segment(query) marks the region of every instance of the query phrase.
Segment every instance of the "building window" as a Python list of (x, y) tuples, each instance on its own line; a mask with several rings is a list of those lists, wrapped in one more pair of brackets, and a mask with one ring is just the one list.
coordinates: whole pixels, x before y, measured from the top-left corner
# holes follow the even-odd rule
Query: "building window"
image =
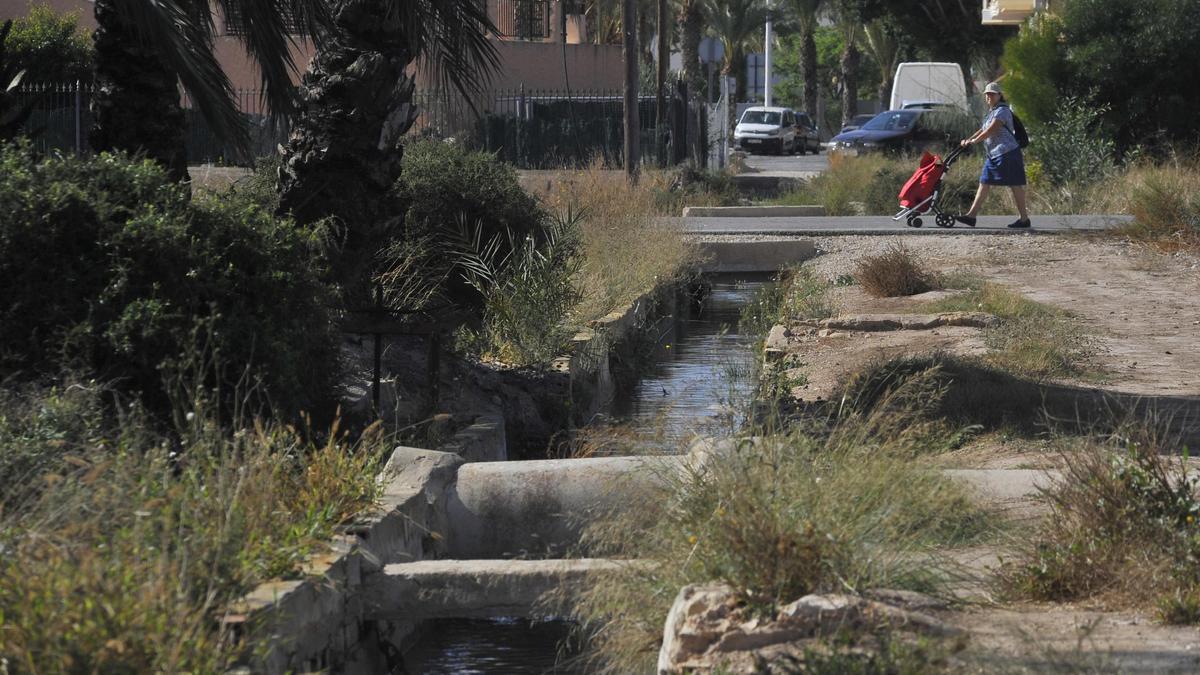
[[(242, 8), (237, 4), (230, 4), (225, 7), (225, 34), (232, 36), (243, 36), (247, 34), (248, 28)], [(299, 36), (305, 34), (303, 27), (297, 19), (293, 11), (282, 7), (280, 11), (283, 16), (287, 34)]]

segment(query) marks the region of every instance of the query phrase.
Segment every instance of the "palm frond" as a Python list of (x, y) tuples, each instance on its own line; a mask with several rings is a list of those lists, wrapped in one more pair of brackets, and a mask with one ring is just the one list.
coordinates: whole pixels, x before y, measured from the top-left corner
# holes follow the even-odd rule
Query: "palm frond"
[(249, 136), (243, 119), (234, 100), (231, 83), (215, 57), (213, 49), (213, 32), (212, 16), (207, 6), (200, 8), (198, 3), (143, 1), (125, 1), (111, 4), (141, 40), (156, 47), (156, 51), (178, 77), (196, 106), (218, 136), (242, 148), (249, 147)]
[(465, 95), (483, 89), (499, 68), (500, 62), (498, 52), (489, 37), (498, 31), (487, 14), (486, 3), (475, 0), (390, 0), (388, 20), (397, 22), (401, 32), (400, 38), (411, 54), (441, 88), (451, 87)]
[[(292, 113), (295, 104), (293, 77), (299, 71), (291, 50), (293, 45), (310, 37), (319, 49), (333, 23), (327, 0), (217, 0), (226, 17), (236, 14), (244, 24), (243, 40), (247, 53), (258, 66), (262, 82), (262, 98), (275, 118)], [(300, 36), (289, 35), (289, 25), (299, 26)]]

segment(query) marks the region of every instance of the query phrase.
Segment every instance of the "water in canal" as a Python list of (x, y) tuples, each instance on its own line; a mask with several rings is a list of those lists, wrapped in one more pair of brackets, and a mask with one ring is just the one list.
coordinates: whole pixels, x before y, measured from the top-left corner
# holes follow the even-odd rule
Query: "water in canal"
[[(739, 312), (770, 279), (765, 276), (746, 277), (720, 276), (709, 279), (711, 286), (699, 303), (682, 303), (675, 321), (663, 321), (650, 341), (653, 357), (637, 382), (615, 396), (609, 411), (612, 417), (660, 445), (656, 451), (683, 451), (682, 444), (693, 434), (728, 432), (739, 424), (738, 412), (752, 393), (753, 344), (757, 336), (741, 334), (738, 329)], [(584, 673), (567, 641), (573, 624), (562, 620), (536, 622), (515, 618), (492, 619), (442, 619), (425, 626), (417, 647), (405, 654), (405, 673), (426, 674), (534, 675), (544, 673)]]
[(482, 675), (572, 675), (585, 672), (575, 660), (579, 653), (569, 638), (573, 624), (562, 620), (539, 621), (517, 618), (491, 619), (441, 619), (428, 622), (423, 626), (418, 645), (404, 655), (404, 673), (411, 675), (442, 675), (459, 674)]
[(611, 408), (611, 416), (648, 436), (656, 437), (665, 450), (683, 451), (681, 444), (694, 435), (726, 435), (742, 425), (742, 417), (753, 391), (752, 368), (755, 357), (752, 347), (757, 337), (739, 332), (740, 311), (771, 278), (764, 275), (751, 276), (717, 276), (710, 278), (708, 291), (698, 302), (683, 306), (674, 321), (664, 321), (661, 331), (654, 337), (653, 358), (633, 386), (615, 396)]

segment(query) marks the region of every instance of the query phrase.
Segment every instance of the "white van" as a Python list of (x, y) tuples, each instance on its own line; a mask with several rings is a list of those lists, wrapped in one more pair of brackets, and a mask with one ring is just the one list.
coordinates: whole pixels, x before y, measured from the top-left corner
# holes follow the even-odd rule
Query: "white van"
[(889, 108), (893, 110), (909, 107), (931, 107), (935, 104), (948, 104), (966, 111), (970, 110), (968, 102), (965, 83), (961, 67), (956, 63), (918, 62), (906, 62), (898, 65), (894, 79)]

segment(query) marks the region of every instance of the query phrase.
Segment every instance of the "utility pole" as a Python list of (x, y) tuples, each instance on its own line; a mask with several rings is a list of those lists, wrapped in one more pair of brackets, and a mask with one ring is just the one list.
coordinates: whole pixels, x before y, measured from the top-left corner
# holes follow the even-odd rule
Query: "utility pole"
[(771, 71), (772, 59), (772, 22), (770, 12), (770, 3), (768, 3), (767, 12), (768, 10), (767, 18), (765, 24), (765, 39), (764, 43), (765, 47), (764, 62), (765, 77), (764, 88), (764, 106), (772, 106), (772, 84), (771, 79), (772, 75)]
[(667, 165), (666, 141), (667, 111), (665, 84), (668, 72), (669, 60), (669, 42), (670, 26), (667, 9), (668, 0), (658, 0), (657, 15), (658, 32), (657, 47), (658, 52), (656, 86), (656, 154), (657, 164), (661, 169)]
[(625, 172), (630, 183), (636, 185), (638, 178), (640, 157), (639, 138), (640, 131), (638, 110), (639, 58), (636, 28), (637, 17), (634, 0), (623, 0), (622, 8), (623, 54), (625, 62), (624, 105), (624, 150)]

